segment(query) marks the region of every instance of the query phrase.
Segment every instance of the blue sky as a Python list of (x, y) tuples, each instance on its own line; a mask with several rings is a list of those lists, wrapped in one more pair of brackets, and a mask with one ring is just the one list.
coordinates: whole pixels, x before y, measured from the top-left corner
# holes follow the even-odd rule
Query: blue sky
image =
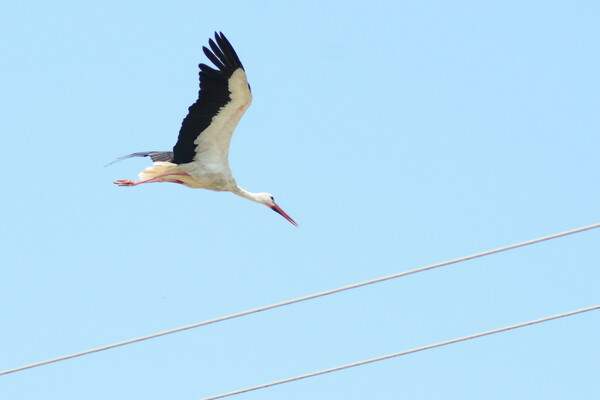
[[(504, 1), (346, 2), (143, 2), (5, 1), (0, 5), (1, 75), (0, 106), (4, 180), (0, 251), (3, 263), (0, 285), (0, 370), (11, 368), (434, 263), (600, 221), (600, 171), (598, 167), (600, 86), (598, 50), (600, 7), (597, 2)], [(1, 377), (0, 399), (196, 399), (600, 303), (599, 232), (593, 231), (288, 307)], [(600, 354), (598, 313), (590, 313), (239, 396), (250, 399), (418, 399), (598, 398), (597, 369)], [(255, 100), (233, 136), (230, 161), (238, 183), (250, 191), (268, 191), (301, 226), (296, 228), (266, 208), (234, 196), (161, 183), (124, 189), (111, 184), (116, 179), (133, 179), (148, 160), (128, 160), (103, 169), (105, 163), (134, 151), (171, 149), (182, 120), (197, 94), (197, 63), (207, 61), (201, 50), (215, 30), (223, 31), (235, 47), (249, 76)]]

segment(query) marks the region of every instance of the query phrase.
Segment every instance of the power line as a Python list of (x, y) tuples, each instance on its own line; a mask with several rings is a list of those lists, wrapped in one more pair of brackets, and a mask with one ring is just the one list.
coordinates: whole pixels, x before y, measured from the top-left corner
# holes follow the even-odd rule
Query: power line
[(201, 400), (214, 400), (249, 392), (308, 378), (359, 366), (380, 361), (405, 355), (448, 345), (481, 337), (536, 324), (573, 315), (600, 309), (600, 305), (596, 305), (589, 307), (551, 316), (488, 331), (458, 338), (429, 345), (369, 359), (328, 369), (297, 376), (256, 386), (230, 392), (210, 397), (204, 398)]
[(337, 293), (413, 274), (494, 254), (574, 234), (589, 230), (595, 229), (600, 227), (600, 223), (574, 229), (502, 247), (443, 262), (370, 280), (357, 283), (338, 288), (261, 307), (181, 327), (107, 345), (71, 354), (2, 371), (0, 371), (0, 375), (4, 375), (65, 360), (82, 356), (163, 336), (240, 317), (273, 309)]

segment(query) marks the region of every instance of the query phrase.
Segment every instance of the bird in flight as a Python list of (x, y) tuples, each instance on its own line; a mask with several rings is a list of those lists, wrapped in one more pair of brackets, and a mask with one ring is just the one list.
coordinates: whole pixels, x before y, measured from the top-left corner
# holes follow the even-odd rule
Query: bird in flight
[(188, 115), (183, 120), (177, 142), (172, 151), (160, 151), (140, 152), (121, 157), (113, 162), (133, 157), (150, 157), (154, 164), (139, 173), (139, 181), (123, 179), (113, 183), (120, 186), (135, 186), (143, 183), (160, 182), (173, 182), (192, 188), (199, 188), (217, 191), (228, 191), (247, 199), (265, 205), (281, 215), (294, 225), (299, 226), (275, 201), (273, 195), (264, 192), (252, 193), (238, 186), (231, 172), (228, 160), (230, 141), (234, 130), (252, 100), (252, 95), (243, 66), (229, 41), (222, 33), (215, 33), (215, 40), (209, 39), (210, 49), (202, 47), (206, 57), (215, 65), (216, 69), (204, 64), (199, 65), (200, 90), (197, 101), (189, 107)]

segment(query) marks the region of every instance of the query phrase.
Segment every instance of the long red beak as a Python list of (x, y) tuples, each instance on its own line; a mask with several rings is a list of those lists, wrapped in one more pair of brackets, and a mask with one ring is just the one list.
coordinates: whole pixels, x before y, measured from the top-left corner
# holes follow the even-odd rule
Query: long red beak
[(298, 227), (299, 225), (282, 209), (276, 204), (275, 205), (271, 207), (271, 209), (281, 215), (291, 223), (295, 226)]

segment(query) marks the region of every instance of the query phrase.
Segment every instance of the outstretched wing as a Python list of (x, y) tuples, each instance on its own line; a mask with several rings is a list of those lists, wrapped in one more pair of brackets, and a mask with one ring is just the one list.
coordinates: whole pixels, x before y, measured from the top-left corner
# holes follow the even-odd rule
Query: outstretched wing
[(209, 39), (210, 50), (203, 46), (203, 51), (210, 61), (215, 65), (216, 69), (204, 64), (199, 64), (200, 89), (198, 99), (193, 105), (189, 107), (189, 112), (183, 121), (177, 142), (173, 149), (173, 163), (180, 164), (195, 162), (212, 164), (216, 167), (227, 166), (230, 140), (234, 129), (251, 102), (252, 97), (243, 66), (230, 43), (222, 33), (215, 33), (215, 41)]
[(129, 158), (138, 157), (150, 157), (153, 162), (159, 161), (166, 162), (171, 162), (173, 158), (173, 153), (169, 151), (163, 151), (161, 152), (157, 151), (151, 151), (147, 152), (138, 152), (127, 155), (120, 157), (104, 166), (106, 167), (115, 163)]

